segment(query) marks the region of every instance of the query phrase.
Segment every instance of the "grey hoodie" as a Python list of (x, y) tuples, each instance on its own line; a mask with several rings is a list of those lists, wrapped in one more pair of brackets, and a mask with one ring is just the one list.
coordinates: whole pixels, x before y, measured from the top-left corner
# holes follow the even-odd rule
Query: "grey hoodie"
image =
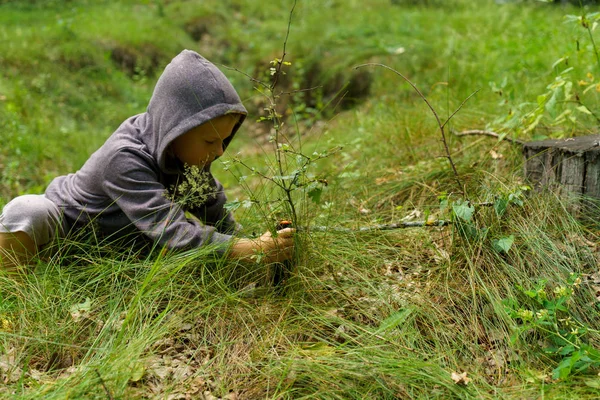
[[(182, 178), (183, 164), (171, 156), (168, 149), (173, 140), (191, 129), (212, 119), (230, 113), (241, 114), (240, 122), (223, 145), (227, 147), (247, 113), (235, 89), (219, 69), (194, 51), (184, 50), (168, 64), (156, 85), (146, 112), (127, 119), (87, 161), (78, 172), (53, 179), (44, 195), (62, 209), (68, 226), (77, 228), (93, 223), (102, 235), (119, 237), (134, 232), (141, 232), (154, 243), (173, 249), (189, 249), (209, 243), (227, 245), (236, 226), (232, 216), (223, 209), (226, 200), (222, 186), (210, 173), (210, 164), (204, 169), (209, 175), (213, 193), (201, 207), (185, 210), (166, 196), (166, 190)], [(187, 210), (204, 223), (185, 217)]]

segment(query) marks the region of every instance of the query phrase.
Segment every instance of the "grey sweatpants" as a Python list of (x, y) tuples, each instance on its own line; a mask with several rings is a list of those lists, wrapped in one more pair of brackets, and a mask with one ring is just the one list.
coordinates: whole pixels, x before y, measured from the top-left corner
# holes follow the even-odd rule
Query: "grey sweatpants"
[(21, 231), (27, 233), (32, 239), (38, 248), (40, 248), (54, 240), (58, 236), (63, 238), (68, 230), (62, 217), (62, 213), (58, 206), (43, 195), (24, 195), (15, 198), (5, 205), (0, 216), (0, 233), (12, 233)]

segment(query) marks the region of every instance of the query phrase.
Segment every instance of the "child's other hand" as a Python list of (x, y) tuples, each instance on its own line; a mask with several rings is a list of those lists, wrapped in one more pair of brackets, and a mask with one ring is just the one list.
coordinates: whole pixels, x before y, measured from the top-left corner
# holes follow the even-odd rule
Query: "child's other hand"
[(276, 236), (273, 236), (270, 231), (265, 233), (256, 239), (239, 239), (232, 247), (230, 254), (232, 257), (246, 260), (250, 260), (256, 253), (262, 253), (264, 257), (263, 260), (268, 263), (278, 262), (282, 262), (291, 258), (294, 250), (294, 237), (295, 229), (291, 228), (286, 228), (278, 231)]

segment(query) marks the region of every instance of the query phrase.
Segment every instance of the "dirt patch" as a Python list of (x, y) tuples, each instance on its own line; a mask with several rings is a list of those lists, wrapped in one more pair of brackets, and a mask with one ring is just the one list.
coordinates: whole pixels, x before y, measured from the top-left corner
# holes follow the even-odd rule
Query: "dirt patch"
[(211, 30), (213, 26), (220, 24), (224, 22), (222, 18), (218, 16), (214, 15), (207, 15), (203, 16), (197, 17), (185, 23), (184, 28), (185, 32), (194, 40), (198, 42), (202, 41), (209, 35)]
[[(344, 110), (352, 108), (368, 97), (373, 80), (371, 72), (365, 69), (359, 70), (350, 69), (350, 65), (347, 69), (338, 70), (332, 73), (326, 70), (322, 64), (315, 62), (311, 67), (303, 78), (303, 86), (307, 88), (316, 87), (322, 87), (322, 93), (325, 103), (330, 102), (334, 105)], [(310, 96), (311, 92), (309, 90), (305, 99), (307, 104), (313, 106), (317, 105), (314, 96)]]
[[(298, 127), (301, 132), (311, 130), (318, 121), (326, 120), (341, 111), (350, 109), (358, 105), (369, 96), (373, 80), (372, 72), (365, 70), (354, 70), (349, 66), (345, 68), (339, 68), (335, 71), (328, 70), (320, 61), (316, 60), (307, 65), (308, 61), (293, 63), (291, 67), (284, 68), (286, 75), (280, 75), (274, 92), (279, 96), (277, 100), (277, 111), (288, 126)], [(263, 96), (252, 96), (250, 101), (245, 104), (250, 114), (263, 116), (269, 100)], [(265, 135), (270, 133), (272, 125), (267, 123), (256, 124), (252, 131), (256, 137)], [(270, 65), (268, 61), (264, 61), (255, 66), (253, 76), (263, 77), (265, 69)], [(269, 80), (265, 77), (263, 83), (270, 84)]]
[[(363, 100), (369, 95), (372, 82), (372, 74), (366, 70), (356, 70), (339, 68), (335, 71), (329, 71), (320, 61), (312, 61), (299, 72), (293, 70), (294, 66), (283, 76), (279, 78), (278, 87), (283, 92), (292, 92), (300, 89), (300, 96), (296, 97), (296, 101), (301, 100), (306, 107), (317, 108), (329, 103), (334, 107), (345, 109), (352, 108)], [(257, 72), (269, 63), (265, 62), (257, 68)]]
[(135, 47), (131, 47), (119, 44), (114, 46), (110, 51), (112, 61), (118, 67), (130, 76), (137, 75), (141, 73), (152, 75), (167, 57), (158, 47), (150, 43), (146, 43)]
[(73, 71), (78, 71), (85, 68), (97, 66), (101, 61), (94, 55), (90, 53), (75, 51), (70, 51), (70, 49), (63, 49), (63, 51), (57, 56), (56, 61), (61, 64), (65, 65), (68, 70)]

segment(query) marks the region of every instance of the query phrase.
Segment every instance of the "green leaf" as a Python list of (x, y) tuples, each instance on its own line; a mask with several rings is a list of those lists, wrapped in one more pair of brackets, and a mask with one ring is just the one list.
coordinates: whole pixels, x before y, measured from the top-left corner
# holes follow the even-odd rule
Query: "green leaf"
[(563, 62), (567, 59), (566, 57), (562, 57), (555, 61), (552, 65), (552, 69), (553, 69), (557, 66)]
[(91, 309), (91, 300), (90, 298), (86, 298), (86, 299), (83, 303), (74, 304), (70, 307), (70, 311), (71, 313), (78, 312), (89, 312)]
[(427, 222), (429, 219), (430, 213), (431, 215), (431, 210), (429, 209), (425, 209), (424, 212), (423, 216), (423, 220)]
[(395, 328), (401, 324), (406, 321), (407, 317), (413, 312), (409, 309), (403, 309), (393, 313), (383, 321), (378, 328), (375, 333), (378, 334)]
[(544, 95), (539, 95), (537, 96), (537, 100), (538, 106), (542, 106), (546, 103), (548, 96), (547, 94), (542, 94)]
[(585, 106), (583, 105), (576, 107), (577, 110), (583, 113), (588, 115), (592, 115), (591, 111)]
[(596, 362), (600, 362), (600, 351), (597, 349), (588, 345), (584, 344), (581, 347), (583, 351), (584, 349), (589, 356), (589, 357)]
[[(572, 22), (577, 21), (579, 20), (579, 16), (577, 15), (568, 14), (564, 16), (565, 21), (568, 22)], [(538, 1), (549, 2), (549, 0), (548, 0), (540, 0)]]
[(571, 375), (572, 370), (575, 365), (581, 358), (581, 354), (578, 350), (570, 356), (563, 359), (559, 364), (553, 371), (553, 379), (557, 380), (558, 379), (564, 379)]
[(568, 355), (574, 352), (575, 351), (575, 347), (572, 345), (568, 345), (563, 347), (557, 352), (557, 354), (562, 355)]
[(473, 206), (472, 206), (467, 202), (455, 202), (452, 206), (453, 212), (455, 216), (465, 222), (469, 222), (473, 219), (473, 215), (475, 210)]
[(506, 237), (495, 240), (492, 243), (493, 248), (500, 253), (508, 253), (508, 252), (511, 248), (514, 242), (514, 235), (511, 235)]
[(92, 304), (92, 300), (90, 298), (86, 298), (86, 300), (82, 303), (74, 304), (70, 307), (69, 311), (71, 316), (76, 323), (82, 320), (90, 317), (90, 313)]
[(521, 191), (519, 190), (518, 192), (512, 193), (508, 196), (508, 202), (511, 203), (515, 204), (521, 207), (523, 206), (523, 202), (521, 198)]
[(486, 236), (490, 228), (486, 228), (478, 229), (474, 224), (466, 222), (459, 220), (455, 225), (458, 232), (464, 237), (470, 240), (478, 241), (479, 240), (483, 240)]
[(498, 217), (502, 217), (506, 211), (507, 208), (509, 203), (508, 199), (504, 198), (500, 198), (495, 201), (494, 205), (494, 209)]
[(600, 379), (595, 379), (593, 380), (588, 380), (584, 381), (585, 385), (592, 388), (600, 389)]
[(143, 377), (145, 373), (145, 368), (143, 364), (141, 363), (136, 363), (132, 369), (131, 374), (130, 381), (132, 382), (136, 382), (140, 381)]
[(557, 354), (560, 350), (560, 348), (555, 346), (550, 346), (552, 347), (547, 347), (543, 349), (543, 352), (547, 354)]
[(307, 192), (308, 197), (315, 203), (317, 204), (320, 203), (321, 195), (323, 191), (324, 190), (320, 187), (314, 187)]
[(572, 357), (568, 357), (564, 359), (563, 359), (561, 363), (553, 370), (553, 372), (552, 376), (554, 380), (563, 379), (564, 379), (570, 375), (572, 367), (571, 358)]
[(560, 93), (561, 93), (562, 89), (559, 87), (555, 89), (554, 90), (552, 95), (545, 104), (545, 109), (554, 117), (556, 113), (556, 106), (558, 99)]

